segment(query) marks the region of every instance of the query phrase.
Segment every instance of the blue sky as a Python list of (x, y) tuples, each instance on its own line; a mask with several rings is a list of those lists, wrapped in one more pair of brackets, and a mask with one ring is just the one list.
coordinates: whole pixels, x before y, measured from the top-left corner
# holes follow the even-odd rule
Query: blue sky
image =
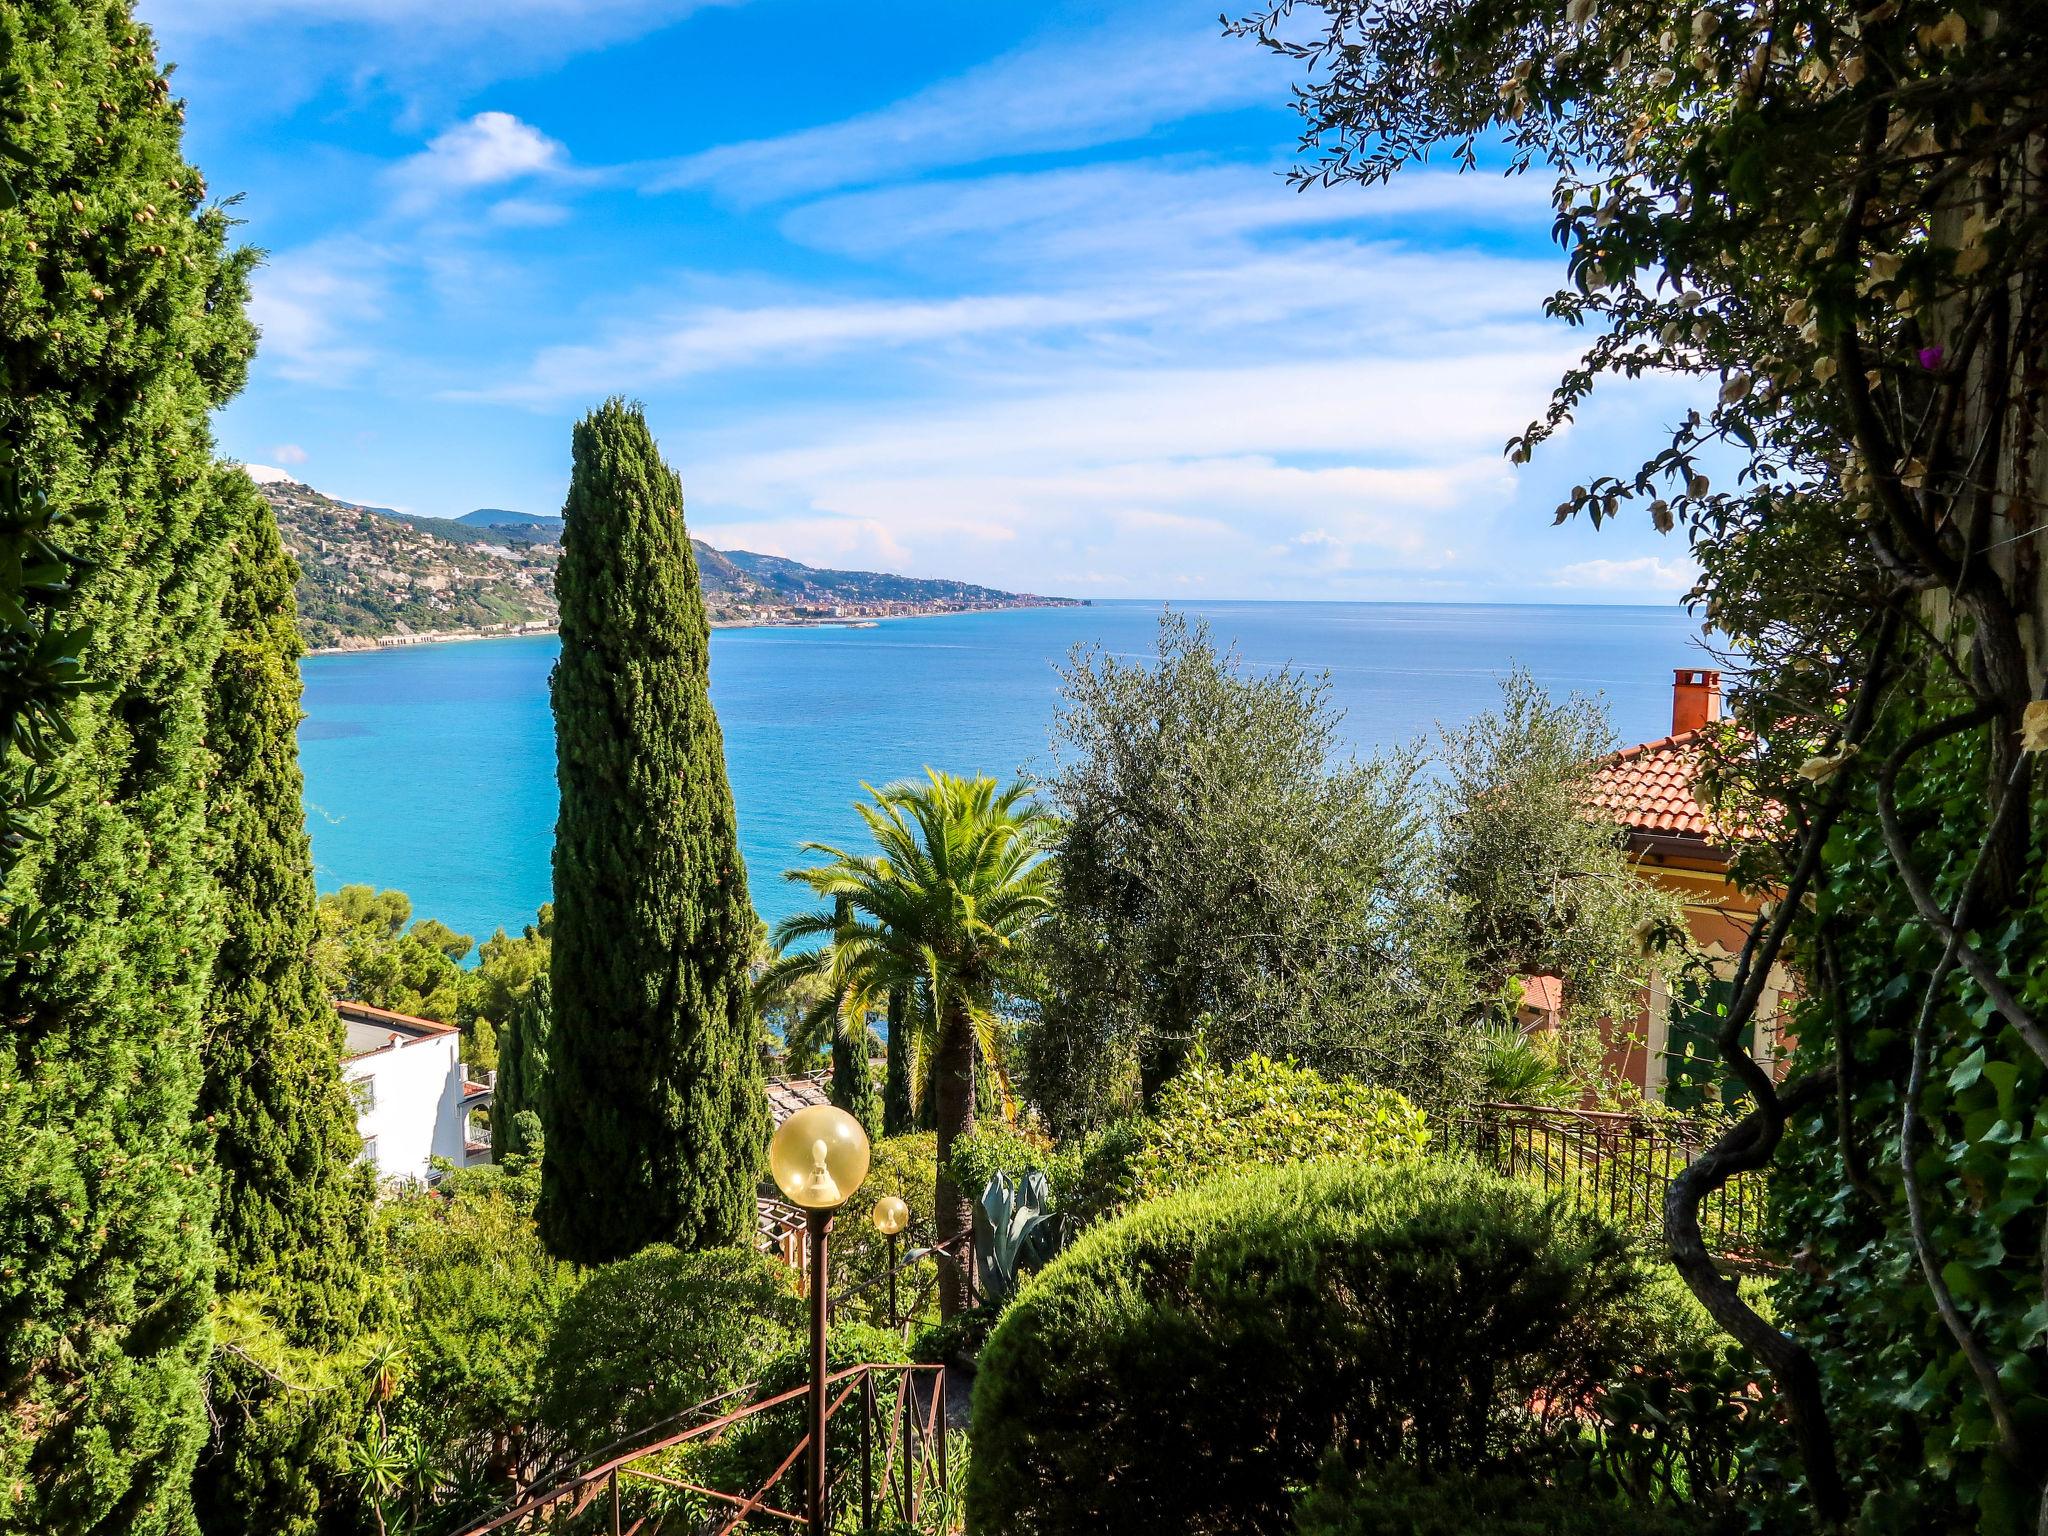
[(1666, 385), (1614, 393), (1526, 469), (1506, 465), (1501, 444), (1541, 408), (1575, 338), (1539, 312), (1561, 272), (1543, 183), (1427, 170), (1378, 189), (1290, 190), (1282, 181), (1296, 131), (1281, 63), (1218, 34), (1212, 7), (1145, 4), (860, 5), (776, 0), (142, 0), (189, 105), (188, 150), (267, 254), (254, 301), (265, 338), (248, 390), (220, 418), (223, 450), (351, 499), (445, 517), (482, 505), (554, 512), (566, 487), (569, 423), (612, 392), (643, 399), (701, 538), (806, 560), (1100, 597), (1668, 601), (1690, 582), (1683, 544), (1646, 526), (1551, 528), (1560, 491), (1597, 469), (1627, 467), (1685, 402)]

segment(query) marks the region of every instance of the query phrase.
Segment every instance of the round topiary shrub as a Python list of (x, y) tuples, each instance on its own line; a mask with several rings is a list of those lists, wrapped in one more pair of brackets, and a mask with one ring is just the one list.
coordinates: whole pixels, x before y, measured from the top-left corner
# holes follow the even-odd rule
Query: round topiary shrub
[(1404, 1463), (1424, 1470), (1526, 1468), (1530, 1455), (1572, 1434), (1576, 1418), (1656, 1340), (1647, 1272), (1612, 1228), (1548, 1202), (1536, 1191), (1461, 1163), (1325, 1164), (1239, 1173), (1139, 1207), (1089, 1233), (1020, 1294), (984, 1348), (973, 1404), (974, 1457), (966, 1494), (971, 1528), (982, 1536), (1288, 1531), (1299, 1490), (1315, 1482), (1329, 1453), (1353, 1469)]
[(1579, 1487), (1533, 1487), (1526, 1476), (1504, 1473), (1425, 1475), (1407, 1466), (1393, 1465), (1362, 1474), (1334, 1467), (1304, 1499), (1297, 1513), (1296, 1536), (1703, 1536), (1710, 1526), (1694, 1513), (1680, 1509), (1648, 1510), (1587, 1497)]

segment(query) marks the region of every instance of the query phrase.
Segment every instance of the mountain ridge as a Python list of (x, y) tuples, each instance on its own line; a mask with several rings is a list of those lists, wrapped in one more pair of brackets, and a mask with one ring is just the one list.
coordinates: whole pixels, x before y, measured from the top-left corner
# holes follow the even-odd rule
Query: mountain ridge
[[(302, 635), (313, 650), (359, 649), (437, 639), (545, 632), (555, 627), (554, 570), (560, 554), (561, 519), (483, 507), (455, 519), (433, 518), (339, 500), (285, 475), (258, 484), (302, 573), (297, 589)], [(785, 557), (719, 549), (693, 537), (708, 616), (718, 626), (802, 624), (1027, 607), (1078, 605), (1076, 600), (1010, 592), (959, 581), (815, 567)]]

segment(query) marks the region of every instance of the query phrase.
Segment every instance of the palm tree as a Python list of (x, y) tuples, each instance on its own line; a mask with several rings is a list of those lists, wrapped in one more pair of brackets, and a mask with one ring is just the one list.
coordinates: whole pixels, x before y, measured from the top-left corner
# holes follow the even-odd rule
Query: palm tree
[[(828, 966), (834, 991), (864, 1015), (896, 993), (910, 998), (911, 1084), (930, 1082), (937, 1102), (937, 1240), (956, 1255), (969, 1223), (968, 1197), (946, 1175), (952, 1145), (974, 1128), (976, 1055), (998, 1067), (996, 998), (1017, 967), (1021, 940), (1051, 909), (1050, 869), (1043, 856), (1052, 842), (1053, 819), (1031, 803), (1029, 786), (1021, 782), (1002, 790), (992, 778), (959, 778), (928, 770), (926, 784), (906, 783), (869, 791), (875, 802), (856, 807), (873, 836), (879, 852), (857, 855), (817, 842), (803, 846), (828, 862), (786, 874), (834, 904), (823, 910), (786, 919), (775, 932), (777, 948), (822, 937), (830, 947), (815, 956), (790, 954), (783, 965)], [(965, 1301), (959, 1265), (941, 1265), (941, 1317), (955, 1316)]]

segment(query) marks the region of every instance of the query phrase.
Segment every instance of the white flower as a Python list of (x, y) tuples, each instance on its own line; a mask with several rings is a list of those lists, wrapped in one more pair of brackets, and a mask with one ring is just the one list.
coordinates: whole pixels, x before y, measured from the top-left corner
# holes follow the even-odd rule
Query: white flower
[(1857, 747), (1849, 746), (1834, 755), (1815, 756), (1805, 761), (1798, 770), (1799, 776), (1811, 783), (1818, 784), (1826, 782), (1837, 774), (1857, 752)]
[(1663, 90), (1675, 83), (1676, 76), (1674, 71), (1668, 68), (1661, 68), (1651, 73), (1649, 77), (1649, 82), (1653, 89)]
[(1719, 28), (1720, 20), (1716, 12), (1709, 8), (1702, 8), (1693, 14), (1691, 22), (1692, 38), (1696, 44), (1705, 44)]
[(1670, 533), (1674, 526), (1674, 519), (1667, 502), (1661, 498), (1651, 502), (1650, 513), (1653, 525), (1659, 533)]
[(1753, 386), (1753, 382), (1749, 375), (1738, 373), (1729, 377), (1722, 386), (1719, 393), (1719, 401), (1722, 406), (1728, 406), (1739, 402), (1748, 396)]
[(2023, 711), (2020, 735), (2022, 753), (2037, 753), (2048, 749), (2048, 699), (2031, 701)]

